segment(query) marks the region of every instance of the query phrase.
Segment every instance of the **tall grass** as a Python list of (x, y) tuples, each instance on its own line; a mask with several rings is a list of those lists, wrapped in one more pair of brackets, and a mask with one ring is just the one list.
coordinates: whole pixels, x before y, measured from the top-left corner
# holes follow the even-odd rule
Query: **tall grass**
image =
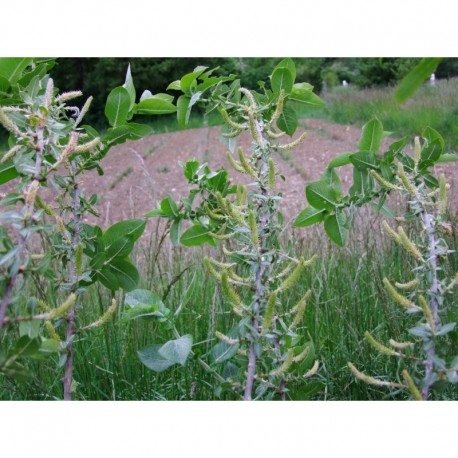
[[(313, 395), (311, 399), (328, 400), (362, 400), (399, 399), (401, 395), (393, 395), (385, 390), (354, 380), (347, 367), (348, 360), (370, 375), (385, 374), (395, 380), (397, 369), (397, 359), (379, 355), (364, 342), (364, 333), (367, 329), (378, 339), (385, 342), (390, 338), (401, 340), (406, 338), (405, 330), (413, 324), (386, 294), (382, 286), (382, 277), (388, 276), (399, 281), (409, 280), (410, 259), (390, 241), (381, 238), (377, 219), (359, 216), (357, 224), (365, 227), (364, 231), (355, 230), (347, 247), (341, 250), (330, 243), (319, 228), (310, 228), (285, 234), (294, 253), (308, 256), (317, 252), (321, 260), (306, 273), (287, 300), (296, 303), (309, 287), (314, 293), (307, 310), (304, 326), (297, 331), (313, 338), (321, 365), (320, 376), (323, 383), (321, 391)], [(76, 400), (170, 400), (215, 399), (213, 378), (192, 359), (184, 368), (171, 368), (158, 375), (143, 367), (136, 352), (148, 344), (164, 342), (174, 336), (163, 325), (147, 320), (125, 322), (120, 319), (123, 308), (122, 297), (118, 297), (120, 308), (118, 316), (102, 329), (78, 336), (75, 345), (75, 381), (77, 385)], [(143, 287), (151, 289), (162, 295), (166, 294), (165, 303), (172, 311), (182, 308), (177, 326), (181, 332), (193, 335), (195, 353), (205, 359), (210, 348), (214, 330), (227, 331), (234, 323), (215, 282), (202, 268), (203, 258), (212, 248), (185, 249), (171, 246), (168, 242), (160, 243), (162, 226), (150, 228), (150, 239), (137, 249), (135, 257), (143, 272)], [(30, 364), (35, 376), (27, 383), (15, 383), (0, 378), (0, 399), (62, 399), (61, 380), (63, 373), (58, 367), (58, 357)], [(92, 287), (79, 314), (81, 323), (89, 323), (98, 317), (102, 309), (106, 309), (111, 299), (102, 288)], [(303, 387), (293, 387), (289, 394), (290, 399), (303, 399), (308, 386), (306, 381)], [(449, 310), (451, 317), (458, 321), (458, 297), (454, 297)], [(453, 356), (458, 353), (458, 337), (455, 331), (450, 341), (450, 351)], [(458, 270), (457, 253), (450, 256), (450, 273)], [(442, 396), (448, 399), (458, 399), (458, 389), (449, 389)], [(234, 399), (230, 394), (222, 399)], [(456, 239), (449, 245), (456, 246)]]

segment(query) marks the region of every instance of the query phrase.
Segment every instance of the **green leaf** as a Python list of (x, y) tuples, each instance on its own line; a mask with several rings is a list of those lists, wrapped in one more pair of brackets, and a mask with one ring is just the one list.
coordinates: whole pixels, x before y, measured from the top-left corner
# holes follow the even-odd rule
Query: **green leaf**
[(350, 156), (356, 153), (352, 152), (343, 152), (334, 157), (330, 162), (327, 167), (330, 168), (335, 168), (347, 165), (351, 163)]
[(156, 305), (163, 304), (160, 296), (153, 292), (149, 290), (143, 289), (137, 289), (127, 293), (125, 297), (125, 304), (132, 308), (137, 306), (141, 304), (152, 305)]
[[(436, 162), (439, 163), (444, 163), (458, 161), (458, 155), (453, 153), (444, 153), (446, 154), (442, 154)], [(1, 182), (0, 180), (0, 184), (2, 184)]]
[(169, 196), (162, 200), (160, 205), (162, 211), (164, 215), (170, 218), (174, 218), (178, 216), (178, 209), (176, 204), (174, 200), (171, 196)]
[(132, 263), (125, 259), (121, 259), (115, 258), (113, 261), (102, 269), (102, 272), (107, 272), (107, 271), (115, 277), (120, 287), (126, 291), (130, 291), (136, 289), (138, 285), (140, 277), (138, 272), (136, 268)]
[(326, 209), (316, 209), (312, 207), (307, 207), (299, 213), (295, 220), (293, 224), (294, 227), (304, 227), (312, 225), (316, 223), (322, 222), (326, 213)]
[(239, 347), (238, 343), (232, 345), (221, 341), (214, 346), (211, 351), (211, 355), (212, 363), (215, 364), (221, 363), (232, 358), (237, 352)]
[(102, 239), (104, 243), (107, 248), (116, 241), (124, 237), (128, 237), (134, 243), (142, 234), (146, 226), (146, 220), (134, 219), (132, 220), (121, 221), (110, 226), (103, 234)]
[(166, 90), (181, 90), (181, 84), (180, 80), (177, 80), (169, 84)]
[(131, 68), (129, 63), (127, 71), (125, 82), (123, 86), (127, 91), (129, 95), (130, 99), (129, 111), (131, 111), (135, 103), (136, 95), (136, 93), (131, 73)]
[(126, 88), (120, 86), (112, 90), (108, 96), (105, 108), (105, 114), (111, 126), (116, 127), (122, 125), (126, 123), (130, 105), (130, 98), (129, 93)]
[(292, 76), (293, 81), (293, 83), (296, 78), (296, 67), (294, 61), (290, 58), (286, 58), (284, 59), (278, 63), (274, 70), (274, 71), (278, 69), (285, 69), (289, 70)]
[(330, 215), (325, 219), (324, 226), (326, 232), (330, 239), (340, 246), (344, 246), (348, 237), (349, 232), (348, 227), (346, 223), (346, 218), (344, 213), (339, 211), (332, 215)]
[(337, 194), (335, 190), (330, 186), (326, 183), (320, 180), (320, 181), (311, 182), (310, 184), (306, 186), (306, 197), (310, 205), (319, 210), (324, 209), (329, 210), (333, 210), (337, 203)]
[(278, 68), (273, 71), (272, 75), (271, 84), (273, 92), (277, 94), (283, 89), (287, 94), (290, 93), (293, 87), (293, 76), (288, 68)]
[(184, 93), (190, 95), (190, 91), (191, 87), (196, 85), (196, 79), (209, 67), (205, 67), (199, 66), (191, 73), (184, 75), (181, 79), (180, 84), (180, 88), (183, 92)]
[(191, 98), (187, 96), (183, 95), (178, 98), (177, 103), (177, 119), (179, 123), (182, 127), (186, 127), (188, 123), (191, 110), (190, 108), (190, 104)]
[(151, 135), (154, 133), (154, 128), (151, 126), (145, 124), (135, 123), (129, 123), (125, 125), (125, 126), (129, 128), (130, 132), (129, 135), (129, 139), (132, 140), (138, 140)]
[(28, 58), (0, 58), (0, 75), (8, 80), (11, 84), (15, 84), (21, 77), (22, 73), (33, 60), (34, 59)]
[(313, 92), (313, 86), (306, 83), (299, 83), (294, 85), (288, 100), (295, 102), (311, 107), (320, 108), (325, 106), (325, 102), (318, 96)]
[(283, 111), (278, 120), (277, 123), (278, 128), (290, 136), (292, 136), (296, 130), (298, 125), (298, 120), (297, 115), (295, 111), (291, 106), (285, 105)]
[(383, 125), (376, 117), (363, 126), (362, 130), (362, 134), (358, 144), (359, 151), (370, 151), (374, 153), (377, 153), (380, 147), (383, 136)]
[(204, 243), (208, 243), (214, 246), (216, 245), (214, 239), (209, 235), (210, 229), (203, 227), (199, 225), (194, 225), (187, 230), (183, 233), (180, 239), (181, 244), (188, 246), (195, 246), (200, 245)]
[(0, 164), (0, 185), (4, 184), (19, 176), (19, 174), (14, 164), (9, 161), (5, 164)]
[(194, 160), (188, 160), (183, 167), (184, 175), (190, 183), (194, 178), (199, 168), (199, 163), (197, 160), (193, 159)]
[(151, 115), (155, 115), (175, 113), (177, 109), (170, 101), (165, 99), (161, 97), (154, 96), (143, 100), (138, 103), (137, 108), (137, 113), (140, 114)]
[(158, 353), (162, 345), (150, 345), (138, 351), (138, 355), (141, 362), (149, 369), (159, 373), (164, 371), (175, 364)]
[(175, 219), (177, 220), (174, 220), (170, 230), (170, 238), (172, 242), (173, 245), (176, 246), (179, 244), (180, 240), (180, 236), (181, 220), (179, 219)]
[(160, 297), (155, 293), (151, 291), (143, 289), (137, 289), (126, 293), (125, 302), (129, 308), (123, 315), (123, 319), (129, 320), (144, 317), (150, 317), (163, 318), (169, 314), (170, 310), (165, 307)]
[(321, 177), (320, 176), (320, 181), (324, 182), (333, 188), (336, 192), (337, 197), (340, 197), (342, 193), (341, 181), (339, 176), (335, 170), (336, 169), (330, 168), (326, 168)]
[(394, 97), (397, 102), (403, 102), (412, 96), (413, 94), (436, 69), (442, 59), (440, 58), (424, 58), (420, 63), (403, 78), (397, 87), (395, 92)]
[(191, 335), (184, 335), (175, 340), (171, 340), (164, 344), (158, 351), (159, 355), (172, 362), (184, 366), (189, 355), (191, 351), (192, 345), (193, 340)]
[(422, 149), (421, 154), (421, 162), (431, 162), (433, 163), (437, 161), (442, 153), (445, 145), (445, 143), (441, 135), (434, 129), (430, 127), (426, 127), (422, 134), (423, 137), (426, 141)]
[(134, 242), (130, 238), (126, 237), (121, 238), (116, 240), (107, 248), (106, 252), (106, 259), (110, 259), (118, 257), (119, 258), (124, 258), (128, 256), (132, 251), (134, 247)]
[(365, 170), (369, 168), (372, 169), (378, 169), (379, 161), (377, 157), (373, 152), (367, 151), (361, 151), (350, 156), (350, 161), (357, 169), (361, 170)]

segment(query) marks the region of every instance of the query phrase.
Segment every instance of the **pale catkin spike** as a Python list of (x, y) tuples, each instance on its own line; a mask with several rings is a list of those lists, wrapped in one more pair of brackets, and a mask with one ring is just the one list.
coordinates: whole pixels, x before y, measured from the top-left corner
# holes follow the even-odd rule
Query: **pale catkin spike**
[(285, 132), (282, 132), (276, 133), (271, 130), (267, 130), (266, 134), (270, 139), (274, 140), (280, 138), (285, 135)]
[(426, 300), (423, 295), (419, 295), (418, 298), (418, 302), (419, 302), (425, 318), (427, 321), (430, 327), (434, 330), (435, 328), (435, 324), (433, 316), (430, 308)]
[(299, 262), (291, 274), (285, 279), (281, 285), (277, 290), (279, 293), (284, 292), (292, 287), (298, 280), (299, 279), (304, 267), (304, 259), (302, 256)]
[(232, 345), (239, 343), (239, 339), (234, 339), (227, 336), (218, 331), (215, 331), (215, 335), (218, 339), (227, 344)]
[(219, 282), (221, 282), (221, 276), (213, 267), (211, 263), (211, 259), (210, 258), (206, 256), (204, 259), (204, 265), (205, 267), (212, 276)]
[(32, 209), (34, 207), (38, 189), (39, 188), (39, 184), (38, 180), (33, 180), (29, 187), (27, 191), (26, 190), (25, 201), (27, 206)]
[(458, 271), (455, 275), (455, 276), (447, 287), (446, 290), (448, 291), (452, 289), (457, 285), (458, 285)]
[(92, 150), (93, 149), (100, 143), (100, 139), (101, 138), (97, 137), (92, 140), (86, 143), (76, 146), (74, 150), (75, 153), (80, 153)]
[(213, 211), (211, 209), (208, 205), (209, 204), (204, 204), (204, 208), (209, 217), (215, 220), (221, 221), (226, 219), (226, 216), (216, 213)]
[(45, 255), (43, 254), (32, 254), (31, 257), (32, 261), (39, 261), (43, 259)]
[(231, 201), (227, 200), (226, 203), (227, 211), (230, 217), (237, 223), (242, 226), (246, 225), (245, 219), (244, 218), (240, 212), (232, 205)]
[(294, 357), (293, 360), (294, 363), (298, 363), (304, 360), (310, 353), (312, 349), (312, 346), (310, 345), (306, 345), (303, 351)]
[(386, 355), (391, 356), (399, 355), (396, 351), (392, 349), (385, 346), (379, 342), (367, 331), (364, 334), (366, 339), (369, 344), (379, 352)]
[(78, 277), (82, 275), (83, 271), (83, 245), (80, 241), (77, 245), (75, 252), (75, 268), (76, 274)]
[(421, 253), (415, 245), (408, 237), (404, 230), (401, 226), (399, 226), (397, 231), (399, 236), (400, 244), (417, 259), (420, 261), (424, 262), (424, 259)]
[(278, 99), (276, 108), (274, 113), (269, 123), (271, 125), (273, 125), (278, 119), (282, 113), (283, 112), (285, 95), (285, 90), (281, 89)]
[(314, 364), (310, 370), (302, 377), (306, 378), (309, 378), (316, 374), (319, 368), (319, 362), (317, 359), (314, 363)]
[(86, 101), (82, 108), (78, 117), (76, 121), (75, 122), (75, 127), (79, 125), (83, 119), (85, 115), (89, 109), (92, 102), (93, 98), (91, 95)]
[(84, 94), (80, 91), (68, 91), (70, 92), (65, 92), (59, 95), (54, 100), (58, 103), (63, 103), (74, 99), (82, 96)]
[(418, 164), (420, 162), (421, 158), (421, 148), (420, 139), (417, 135), (414, 139), (414, 158), (415, 164)]
[(349, 361), (347, 364), (350, 370), (355, 377), (360, 380), (368, 384), (379, 386), (383, 386), (399, 388), (404, 388), (407, 386), (392, 382), (379, 380), (373, 377), (368, 376), (360, 371)]
[(314, 254), (309, 260), (304, 261), (303, 265), (304, 267), (308, 267), (314, 264), (317, 259), (318, 259), (318, 255)]
[(284, 145), (280, 145), (279, 144), (278, 149), (285, 151), (286, 150), (291, 150), (295, 148), (301, 144), (305, 139), (308, 133), (304, 132), (294, 141), (290, 143)]
[(247, 192), (246, 187), (240, 184), (238, 184), (236, 189), (236, 193), (237, 201), (238, 205), (242, 206), (246, 204), (247, 196)]
[(398, 243), (400, 243), (400, 238), (398, 234), (390, 227), (386, 221), (383, 221), (382, 224), (383, 228), (388, 235), (389, 235)]
[(247, 89), (242, 87), (242, 88), (239, 89), (240, 92), (244, 94), (247, 98), (252, 108), (255, 109), (257, 108), (255, 100), (252, 93)]
[(272, 325), (273, 315), (274, 317), (275, 306), (277, 298), (277, 294), (275, 291), (270, 294), (266, 306), (263, 320), (262, 325), (262, 333), (265, 334), (269, 331)]
[(70, 134), (70, 138), (68, 143), (65, 147), (58, 160), (53, 166), (52, 168), (54, 169), (56, 168), (64, 162), (68, 160), (68, 159), (73, 153), (77, 145), (78, 138), (78, 134), (75, 132), (71, 132)]
[(231, 268), (235, 266), (237, 264), (233, 263), (225, 263), (221, 262), (209, 257), (205, 257), (205, 260), (209, 260), (207, 261), (209, 262), (220, 269), (224, 269), (226, 270)]
[(402, 375), (404, 379), (405, 380), (414, 400), (418, 400), (422, 402), (423, 398), (421, 394), (420, 391), (415, 384), (409, 373), (405, 369), (402, 371)]
[(236, 274), (232, 269), (233, 268), (228, 268), (227, 270), (229, 278), (239, 283), (245, 282), (249, 280), (249, 277), (245, 278), (242, 277)]
[(209, 232), (209, 235), (217, 240), (222, 241), (233, 239), (236, 233), (234, 232), (229, 233), (224, 235), (211, 232)]
[(101, 327), (107, 323), (110, 318), (114, 315), (117, 309), (117, 304), (115, 299), (113, 298), (110, 306), (106, 311), (100, 318), (100, 319), (88, 325), (81, 328), (79, 329), (82, 330), (86, 330)]
[(226, 155), (226, 156), (230, 164), (236, 172), (243, 173), (243, 174), (247, 173), (243, 167), (234, 159), (231, 152), (227, 150)]
[(241, 306), (242, 302), (240, 297), (232, 287), (230, 286), (227, 272), (223, 271), (221, 274), (221, 284), (224, 295), (235, 305), (237, 306)]
[(0, 162), (2, 164), (7, 162), (11, 159), (21, 150), (22, 146), (23, 145), (15, 145), (7, 152), (5, 154), (2, 158)]
[(406, 174), (403, 165), (399, 161), (398, 166), (398, 175), (402, 184), (404, 187), (404, 189), (413, 195), (418, 199), (419, 199), (418, 191), (416, 189), (412, 184)]
[(222, 116), (226, 124), (227, 124), (236, 131), (241, 131), (247, 128), (247, 126), (242, 124), (237, 123), (230, 118), (226, 110), (220, 107), (218, 110)]
[(286, 356), (285, 360), (278, 369), (272, 372), (271, 374), (276, 377), (279, 377), (285, 374), (286, 371), (290, 368), (293, 363), (294, 356), (293, 355), (293, 350), (289, 349)]
[(49, 108), (52, 102), (54, 87), (54, 83), (52, 78), (49, 78), (48, 80), (45, 94), (44, 105), (47, 108)]
[(414, 346), (414, 343), (410, 342), (398, 342), (393, 339), (391, 339), (390, 338), (389, 343), (392, 347), (400, 350), (404, 350), (408, 348), (410, 348)]
[(35, 198), (35, 203), (37, 208), (42, 209), (47, 215), (52, 217), (56, 217), (56, 215), (55, 211), (44, 202), (38, 194), (37, 194)]
[(294, 329), (301, 321), (304, 315), (306, 307), (307, 304), (312, 292), (311, 290), (308, 290), (304, 296), (294, 308), (293, 310), (296, 314), (293, 320), (293, 321), (289, 327), (290, 330)]
[(251, 233), (251, 239), (253, 244), (257, 247), (259, 247), (259, 235), (257, 226), (254, 213), (251, 209), (248, 216), (248, 220)]
[(230, 132), (223, 132), (221, 135), (226, 138), (234, 138), (238, 136), (243, 131), (241, 130), (234, 130)]
[(277, 275), (276, 276), (275, 278), (278, 279), (282, 278), (289, 274), (292, 269), (299, 263), (293, 259), (286, 267), (286, 268)]
[(50, 321), (59, 318), (63, 317), (68, 311), (75, 303), (77, 297), (75, 293), (72, 293), (60, 306), (52, 310), (50, 314), (49, 319)]
[(375, 180), (384, 187), (390, 190), (400, 190), (401, 188), (391, 183), (386, 180), (374, 170), (370, 170), (370, 174), (373, 178), (377, 179)]
[(274, 192), (275, 188), (275, 180), (276, 182), (275, 173), (275, 163), (273, 159), (269, 157), (268, 164), (268, 184), (270, 192)]
[(383, 279), (383, 283), (387, 291), (394, 301), (398, 303), (400, 305), (405, 308), (418, 308), (416, 305), (404, 296), (397, 292), (393, 285), (389, 282), (389, 281), (386, 277)]
[(419, 280), (416, 278), (406, 283), (401, 283), (395, 282), (395, 286), (399, 289), (404, 290), (411, 290), (415, 288), (415, 287), (419, 285)]
[(227, 212), (227, 209), (226, 200), (218, 190), (216, 193), (216, 197), (218, 204), (220, 208), (223, 212)]
[(250, 130), (252, 138), (259, 147), (262, 148), (263, 144), (262, 139), (260, 133), (257, 128), (256, 124), (256, 120), (254, 114), (250, 109), (247, 114), (249, 114), (248, 115)]
[(251, 167), (246, 158), (241, 147), (240, 146), (237, 150), (238, 155), (241, 165), (246, 173), (255, 178), (257, 178), (257, 174), (255, 170)]
[(17, 125), (5, 114), (5, 112), (1, 106), (0, 109), (0, 122), (4, 127), (5, 129), (19, 137), (21, 137), (25, 135), (25, 134), (21, 132)]
[(37, 303), (38, 309), (44, 311), (44, 312), (48, 312), (52, 310), (51, 309), (50, 305), (45, 302), (42, 300), (38, 300)]
[(446, 181), (445, 176), (444, 174), (441, 174), (439, 178), (439, 199), (438, 206), (439, 210), (442, 215), (446, 213), (447, 207), (447, 185)]

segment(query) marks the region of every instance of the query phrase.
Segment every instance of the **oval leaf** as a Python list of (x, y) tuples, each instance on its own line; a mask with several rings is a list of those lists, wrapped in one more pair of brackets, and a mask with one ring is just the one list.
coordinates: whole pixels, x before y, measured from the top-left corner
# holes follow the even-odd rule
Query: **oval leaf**
[(294, 227), (304, 227), (312, 225), (319, 222), (323, 221), (326, 213), (326, 209), (316, 209), (312, 207), (307, 207), (299, 213), (293, 224)]
[(177, 339), (169, 341), (162, 346), (158, 351), (159, 355), (163, 357), (170, 362), (179, 364), (184, 366), (189, 355), (191, 351), (192, 345), (192, 340), (193, 340), (191, 335), (184, 335)]

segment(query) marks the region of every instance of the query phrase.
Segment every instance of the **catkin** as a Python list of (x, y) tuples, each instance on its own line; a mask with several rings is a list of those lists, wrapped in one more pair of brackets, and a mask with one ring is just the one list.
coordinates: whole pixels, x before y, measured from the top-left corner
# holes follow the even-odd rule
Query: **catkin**
[(402, 375), (404, 379), (405, 380), (414, 400), (423, 400), (423, 398), (421, 394), (419, 389), (418, 389), (410, 375), (407, 371), (408, 370), (402, 370)]
[(271, 293), (267, 302), (264, 316), (262, 326), (262, 330), (263, 334), (267, 333), (270, 329), (271, 327), (274, 314), (276, 301), (277, 297), (277, 293), (275, 291)]

